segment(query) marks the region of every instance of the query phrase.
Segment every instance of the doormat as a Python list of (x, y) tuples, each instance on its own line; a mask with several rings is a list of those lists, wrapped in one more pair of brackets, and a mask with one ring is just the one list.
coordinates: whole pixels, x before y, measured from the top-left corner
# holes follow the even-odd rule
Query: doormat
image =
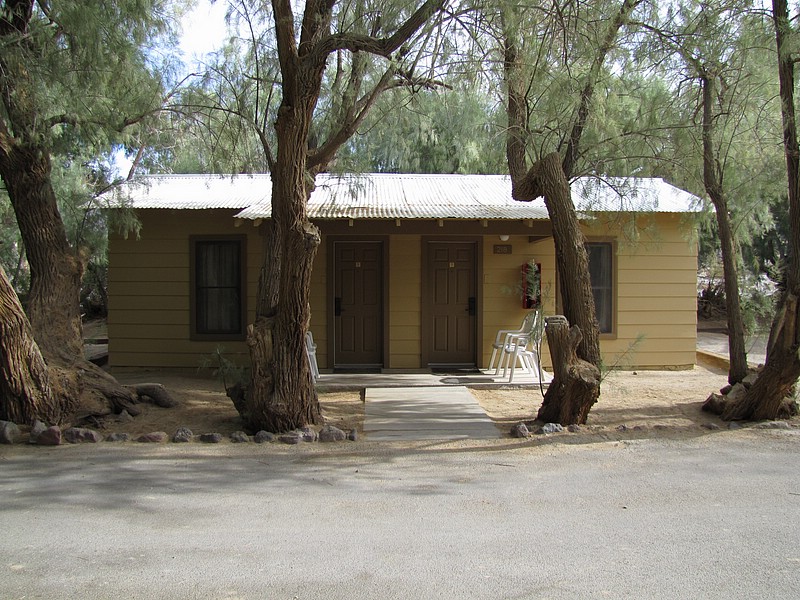
[(483, 374), (480, 370), (475, 367), (458, 368), (438, 367), (436, 368), (432, 368), (431, 372), (435, 375), (453, 375), (455, 376), (464, 375)]

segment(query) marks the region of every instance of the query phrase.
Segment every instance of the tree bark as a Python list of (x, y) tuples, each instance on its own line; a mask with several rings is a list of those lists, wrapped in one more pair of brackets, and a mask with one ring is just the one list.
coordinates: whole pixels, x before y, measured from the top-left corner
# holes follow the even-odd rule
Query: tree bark
[[(339, 50), (374, 53), (388, 58), (406, 42), (443, 4), (443, 0), (427, 0), (390, 35), (382, 38), (361, 35), (331, 34), (331, 22), (335, 1), (306, 1), (298, 43), (294, 29), (295, 19), (289, 0), (272, 0), (272, 5), (283, 94), (276, 121), (277, 152), (273, 161), (266, 147), (272, 178), (272, 216), (270, 224), (265, 227), (263, 263), (259, 283), (255, 322), (247, 329), (252, 369), (249, 385), (243, 393), (232, 390), (235, 405), (249, 429), (281, 432), (321, 421), (320, 408), (305, 348), (305, 336), (310, 320), (309, 294), (312, 266), (320, 241), (319, 231), (307, 218), (307, 201), (313, 188), (314, 175), (323, 169), (350, 135), (371, 104), (367, 103), (360, 111), (347, 114), (339, 130), (309, 159), (309, 133), (328, 55)], [(382, 90), (383, 80), (374, 94)]]
[(600, 370), (592, 364), (579, 358), (576, 353), (582, 337), (580, 328), (574, 325), (570, 327), (566, 319), (562, 317), (552, 317), (547, 319), (545, 329), (553, 363), (554, 378), (549, 386), (537, 415), (537, 420), (547, 423), (559, 423), (565, 426), (573, 424), (585, 424), (591, 407), (598, 401), (600, 390)]
[(585, 241), (572, 201), (568, 178), (564, 165), (571, 169), (574, 164), (593, 89), (591, 80), (584, 90), (580, 105), (586, 109), (577, 113), (567, 153), (570, 160), (563, 161), (558, 151), (548, 154), (527, 169), (526, 145), (529, 128), (525, 81), (522, 76), (522, 63), (513, 34), (504, 21), (504, 74), (507, 96), (508, 127), (506, 142), (506, 155), (512, 183), (512, 197), (519, 201), (531, 201), (543, 196), (552, 225), (563, 311), (569, 322), (577, 325), (570, 339), (566, 341), (566, 321), (557, 334), (546, 330), (550, 346), (556, 377), (549, 387), (538, 416), (541, 420), (565, 424), (584, 423), (600, 392), (599, 369), (602, 361), (599, 342), (599, 324), (597, 320)]
[[(309, 294), (312, 265), (320, 240), (319, 231), (308, 220), (306, 214), (306, 187), (303, 180), (305, 174), (304, 147), (288, 142), (309, 124), (298, 123), (296, 114), (287, 116), (287, 110), (279, 117), (277, 127), (280, 141), (273, 178), (272, 205), (272, 232), (264, 238), (267, 249), (280, 244), (282, 248), (277, 257), (270, 258), (271, 266), (263, 270), (255, 323), (248, 328), (248, 343), (252, 365), (251, 378), (240, 412), (247, 428), (254, 431), (263, 430), (281, 432), (320, 422), (321, 412), (305, 350), (305, 336), (310, 318)], [(299, 150), (304, 156), (291, 158), (286, 157), (289, 146)]]
[[(5, 110), (0, 119), (0, 175), (4, 181), (24, 244), (31, 272), (31, 280), (26, 309), (36, 341), (47, 359), (57, 357), (62, 360), (82, 354), (82, 341), (79, 302), (80, 283), (84, 267), (83, 261), (71, 251), (51, 181), (50, 132), (41, 117), (39, 90), (40, 86), (25, 59), (0, 55), (0, 96)], [(28, 35), (34, 2), (18, 1), (8, 4), (0, 19), (0, 33), (5, 41), (26, 47), (32, 56), (36, 51)]]
[(701, 77), (703, 97), (703, 120), (702, 129), (703, 151), (703, 174), (704, 186), (715, 208), (723, 262), (724, 284), (726, 299), (726, 313), (729, 343), (729, 368), (728, 381), (732, 384), (740, 382), (748, 375), (748, 367), (744, 336), (744, 325), (739, 293), (737, 260), (738, 250), (731, 225), (727, 202), (722, 183), (722, 172), (714, 155), (713, 142), (713, 118), (712, 109), (715, 95), (713, 74), (705, 73)]
[[(534, 168), (552, 224), (557, 266), (562, 275), (559, 279), (563, 311), (568, 321), (579, 327), (582, 334), (578, 346), (577, 353), (580, 358), (599, 368), (602, 363), (599, 337), (600, 333), (596, 312), (584, 236), (582, 232), (572, 203), (569, 183), (562, 169), (560, 157), (557, 153), (553, 153), (540, 160)], [(577, 276), (566, 276), (571, 273)]]
[[(31, 282), (26, 309), (35, 342), (49, 368), (50, 402), (61, 403), (56, 411), (43, 406), (30, 395), (19, 401), (31, 403), (27, 411), (45, 421), (52, 421), (56, 415), (61, 422), (76, 417), (125, 409), (136, 415), (135, 394), (118, 384), (115, 379), (84, 358), (80, 306), (80, 287), (86, 259), (70, 246), (59, 210), (51, 178), (51, 133), (39, 105), (39, 85), (24, 59), (10, 59), (0, 53), (0, 94), (4, 110), (0, 116), (0, 174), (7, 190), (24, 244), (31, 273)], [(21, 0), (7, 5), (9, 10), (0, 15), (0, 35), (16, 44), (27, 45), (31, 55), (35, 54), (28, 31), (34, 3)], [(18, 357), (27, 357), (36, 362), (36, 354), (25, 347), (18, 350)], [(33, 363), (29, 368), (38, 373), (39, 367)], [(27, 343), (23, 336), (13, 343)], [(7, 380), (0, 384), (15, 388)]]
[(22, 424), (31, 424), (34, 420), (39, 419), (47, 423), (59, 423), (63, 416), (61, 404), (53, 395), (47, 366), (34, 340), (30, 324), (16, 295), (8, 280), (4, 270), (0, 265), (0, 419)]
[(48, 359), (66, 363), (82, 355), (83, 348), (80, 308), (80, 288), (85, 262), (71, 249), (60, 214), (50, 178), (51, 168), (49, 154), (42, 149), (17, 146), (6, 160), (0, 160), (0, 173), (6, 185), (25, 247), (31, 275), (31, 280), (26, 309), (36, 339), (42, 352)]
[(784, 133), (784, 146), (787, 169), (790, 234), (790, 247), (785, 274), (785, 284), (772, 326), (768, 342), (766, 362), (758, 378), (739, 402), (723, 402), (719, 409), (724, 420), (760, 420), (786, 417), (790, 399), (800, 376), (800, 311), (797, 306), (800, 295), (800, 146), (798, 142), (794, 95), (794, 56), (789, 47), (791, 41), (786, 38), (793, 33), (786, 0), (773, 0), (773, 18), (775, 27), (778, 62), (778, 71)]
[(552, 223), (557, 266), (559, 273), (573, 276), (560, 276), (559, 281), (563, 311), (568, 321), (578, 326), (582, 333), (577, 352), (580, 358), (599, 368), (602, 362), (599, 339), (599, 324), (597, 320), (584, 236), (581, 230), (572, 202), (569, 184), (561, 166), (561, 159), (559, 153), (551, 153), (536, 163), (521, 180), (512, 180), (513, 197), (517, 200), (530, 200), (543, 196)]
[(138, 401), (142, 401), (146, 400), (162, 408), (171, 408), (177, 406), (178, 402), (171, 396), (166, 388), (162, 384), (156, 383), (140, 383), (127, 386), (137, 397)]
[(797, 411), (792, 405), (792, 397), (800, 370), (800, 362), (798, 358), (798, 297), (788, 293), (781, 303), (777, 321), (773, 330), (775, 338), (771, 339), (766, 362), (758, 377), (740, 402), (728, 402), (723, 404), (721, 416), (723, 420), (763, 420), (792, 417)]
[[(265, 251), (259, 286), (255, 322), (248, 329), (248, 342), (252, 366), (250, 383), (238, 405), (246, 427), (252, 430), (285, 431), (320, 422), (321, 412), (305, 350), (305, 335), (310, 319), (309, 293), (313, 261), (320, 242), (319, 230), (308, 221), (306, 206), (309, 194), (307, 179), (308, 138), (315, 105), (320, 94), (325, 55), (314, 60), (311, 45), (302, 45), (318, 31), (327, 31), (331, 15), (320, 6), (314, 9), (323, 11), (304, 26), (300, 47), (308, 53), (302, 61), (295, 43), (291, 7), (279, 0), (274, 0), (273, 5), (283, 84), (283, 96), (275, 125), (278, 145), (272, 173), (272, 222), (264, 237)], [(310, 18), (306, 13), (304, 23)]]
[[(27, 310), (34, 339), (49, 367), (53, 401), (61, 402), (60, 420), (124, 410), (137, 414), (135, 394), (121, 385), (110, 375), (84, 358), (80, 309), (80, 285), (84, 265), (82, 259), (70, 249), (50, 178), (51, 166), (48, 149), (17, 144), (6, 148), (0, 154), (0, 173), (8, 191), (24, 243), (31, 272), (31, 282)], [(50, 410), (37, 417), (44, 421), (53, 418)], [(29, 409), (36, 412), (36, 405)]]
[(785, 399), (794, 389), (800, 374), (800, 327), (798, 305), (800, 294), (800, 148), (798, 144), (794, 92), (795, 81), (793, 55), (788, 46), (791, 42), (786, 39), (792, 30), (786, 0), (773, 0), (773, 18), (775, 23), (779, 81), (784, 131), (784, 145), (787, 167), (790, 238), (790, 249), (786, 270), (786, 288), (782, 295), (770, 333), (765, 366), (760, 376), (740, 403), (728, 407), (722, 417), (728, 419), (773, 419), (781, 417)]
[[(568, 176), (564, 171), (561, 155), (557, 151), (545, 156), (528, 169), (525, 155), (528, 121), (525, 95), (526, 91), (517, 46), (508, 29), (505, 33), (504, 64), (504, 75), (507, 91), (508, 128), (506, 142), (506, 155), (512, 182), (512, 197), (516, 200), (529, 202), (543, 196), (552, 225), (556, 256), (556, 265), (559, 273), (572, 275), (559, 277), (559, 281), (563, 311), (569, 322), (578, 325), (583, 333), (577, 355), (599, 368), (602, 360), (599, 343), (599, 325), (597, 321), (584, 237), (572, 202)], [(573, 154), (580, 140), (580, 129), (573, 132), (570, 147)], [(582, 98), (582, 104), (588, 102), (591, 96), (591, 88)]]

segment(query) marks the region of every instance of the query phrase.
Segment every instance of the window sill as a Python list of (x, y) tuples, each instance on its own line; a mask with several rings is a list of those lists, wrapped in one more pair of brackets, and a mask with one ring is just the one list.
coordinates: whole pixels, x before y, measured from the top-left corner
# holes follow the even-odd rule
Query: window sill
[(190, 341), (246, 341), (246, 335), (242, 333), (232, 334), (196, 334), (194, 333), (190, 335)]

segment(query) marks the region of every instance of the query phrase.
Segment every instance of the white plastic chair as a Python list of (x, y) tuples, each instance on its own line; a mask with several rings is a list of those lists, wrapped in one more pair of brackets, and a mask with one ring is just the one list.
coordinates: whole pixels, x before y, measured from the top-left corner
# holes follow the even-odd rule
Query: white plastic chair
[[(487, 370), (492, 370), (494, 367), (494, 375), (498, 374), (505, 357), (505, 350), (512, 342), (516, 337), (530, 333), (533, 325), (538, 315), (538, 311), (531, 311), (525, 316), (519, 329), (513, 330), (499, 330), (493, 343), (493, 348)], [(495, 359), (497, 359), (497, 363), (495, 366)]]
[(540, 313), (536, 310), (534, 319), (528, 332), (520, 335), (512, 336), (502, 350), (505, 360), (503, 364), (503, 378), (508, 377), (508, 382), (512, 383), (517, 364), (521, 363), (522, 367), (532, 375), (538, 381), (545, 381), (545, 375), (540, 362), (540, 352), (541, 342), (544, 330), (544, 325)]
[(526, 336), (520, 336), (511, 341), (505, 351), (506, 361), (504, 365), (503, 378), (508, 377), (508, 383), (512, 383), (517, 364), (521, 363), (523, 369), (534, 375), (539, 371), (540, 367), (538, 352)]
[(305, 335), (306, 343), (306, 353), (313, 378), (315, 382), (320, 378), (320, 374), (316, 357), (316, 344), (314, 343), (312, 334), (309, 330)]

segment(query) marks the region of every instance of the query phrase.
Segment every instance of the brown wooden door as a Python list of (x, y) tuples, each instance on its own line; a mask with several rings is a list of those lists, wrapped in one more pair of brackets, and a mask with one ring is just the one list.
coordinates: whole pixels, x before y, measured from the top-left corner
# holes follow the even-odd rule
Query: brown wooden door
[(428, 362), (430, 366), (476, 366), (477, 305), (476, 290), (476, 245), (472, 242), (429, 242), (428, 249), (426, 322), (422, 326), (427, 328)]
[(343, 241), (334, 243), (334, 368), (345, 369), (374, 369), (383, 367), (383, 246), (381, 242), (357, 242)]

